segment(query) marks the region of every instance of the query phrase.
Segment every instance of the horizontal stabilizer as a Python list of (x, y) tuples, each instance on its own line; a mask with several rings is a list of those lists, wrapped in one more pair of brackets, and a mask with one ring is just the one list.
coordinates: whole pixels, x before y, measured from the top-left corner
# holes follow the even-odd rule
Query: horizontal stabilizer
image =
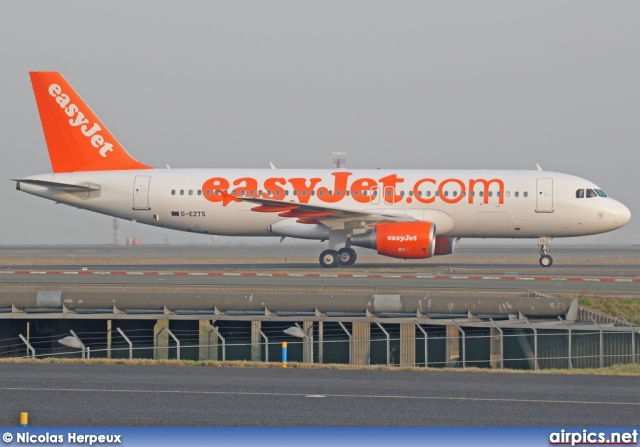
[(78, 184), (73, 184), (31, 179), (11, 179), (17, 182), (16, 189), (20, 190), (20, 184), (22, 183), (37, 186), (53, 189), (56, 189), (68, 193), (88, 193), (101, 190), (100, 185), (90, 183)]

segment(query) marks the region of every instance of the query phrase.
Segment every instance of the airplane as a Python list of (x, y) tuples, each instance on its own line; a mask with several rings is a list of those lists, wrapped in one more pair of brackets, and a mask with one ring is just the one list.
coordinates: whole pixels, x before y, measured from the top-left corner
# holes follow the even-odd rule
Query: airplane
[(148, 225), (210, 235), (272, 236), (328, 241), (328, 248), (319, 255), (320, 266), (328, 268), (355, 264), (357, 256), (354, 246), (372, 249), (385, 256), (403, 259), (421, 259), (453, 253), (456, 239), (464, 238), (537, 238), (540, 253), (539, 264), (548, 268), (554, 263), (548, 247), (553, 238), (591, 235), (616, 230), (630, 221), (631, 213), (625, 205), (609, 197), (594, 183), (572, 175), (538, 170), (312, 169), (246, 169), (157, 169), (135, 160), (118, 142), (60, 73), (54, 72), (31, 72), (30, 76), (49, 154), (53, 172), (14, 180), (18, 190), (60, 203)]

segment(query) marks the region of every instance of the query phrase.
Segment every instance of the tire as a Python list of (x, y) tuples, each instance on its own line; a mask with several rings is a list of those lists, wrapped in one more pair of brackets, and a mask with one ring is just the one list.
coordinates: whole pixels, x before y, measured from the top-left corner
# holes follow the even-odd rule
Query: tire
[(353, 265), (357, 258), (356, 251), (349, 247), (345, 247), (339, 250), (338, 249), (339, 259), (339, 263), (342, 265)]
[(539, 262), (542, 267), (548, 267), (552, 266), (553, 262), (553, 261), (552, 257), (548, 255), (543, 255), (545, 256), (541, 256)]
[(338, 252), (334, 250), (325, 250), (320, 254), (319, 261), (321, 266), (325, 268), (333, 268), (339, 265), (340, 261), (340, 256)]

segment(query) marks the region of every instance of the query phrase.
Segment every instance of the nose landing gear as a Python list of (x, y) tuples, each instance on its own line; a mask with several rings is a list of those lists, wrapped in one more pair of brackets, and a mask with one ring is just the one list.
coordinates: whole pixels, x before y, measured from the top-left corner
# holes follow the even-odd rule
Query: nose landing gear
[(545, 237), (539, 237), (538, 244), (539, 248), (541, 257), (540, 256), (539, 262), (542, 267), (550, 267), (553, 263), (553, 258), (549, 254), (549, 250), (548, 246), (551, 242), (553, 238)]

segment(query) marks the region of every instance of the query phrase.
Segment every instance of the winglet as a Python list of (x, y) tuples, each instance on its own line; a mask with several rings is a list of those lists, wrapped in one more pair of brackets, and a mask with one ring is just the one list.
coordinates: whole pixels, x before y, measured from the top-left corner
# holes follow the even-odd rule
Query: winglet
[(91, 110), (60, 73), (54, 72), (30, 72), (31, 79), (52, 166), (54, 173), (63, 172), (117, 170), (150, 169), (150, 167), (132, 158)]

